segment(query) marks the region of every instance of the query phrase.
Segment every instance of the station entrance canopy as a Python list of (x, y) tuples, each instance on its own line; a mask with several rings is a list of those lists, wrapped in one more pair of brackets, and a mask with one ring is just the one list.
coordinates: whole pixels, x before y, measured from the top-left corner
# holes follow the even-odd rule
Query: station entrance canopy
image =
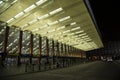
[(82, 50), (85, 51), (87, 51), (97, 49), (103, 47), (103, 45), (100, 37), (96, 29), (96, 27), (85, 4), (86, 3), (82, 0), (1, 0), (0, 3), (0, 21), (2, 21), (6, 22), (9, 26), (13, 26), (13, 25), (17, 27), (24, 31), (30, 31), (34, 34), (40, 34), (41, 36), (45, 36), (49, 39), (57, 40), (58, 42), (66, 44)]

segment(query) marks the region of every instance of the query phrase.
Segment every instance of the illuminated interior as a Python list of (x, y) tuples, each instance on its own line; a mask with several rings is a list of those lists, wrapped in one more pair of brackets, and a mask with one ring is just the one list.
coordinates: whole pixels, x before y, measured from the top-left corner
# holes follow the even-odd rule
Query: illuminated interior
[[(45, 36), (49, 39), (57, 40), (59, 42), (64, 43), (71, 46), (75, 47), (84, 51), (87, 51), (97, 49), (103, 47), (103, 44), (99, 35), (97, 31), (93, 21), (87, 8), (83, 0), (1, 0), (0, 3), (0, 21), (4, 21), (4, 22), (8, 23), (9, 26), (13, 26), (13, 25), (20, 28), (24, 31), (28, 30), (35, 34), (39, 34), (44, 37)], [(25, 46), (25, 47), (29, 45), (29, 44), (26, 45), (22, 45)], [(13, 42), (17, 42), (17, 40)], [(11, 44), (8, 45), (12, 45), (12, 42)], [(15, 50), (14, 48), (13, 50)], [(29, 36), (28, 37), (29, 39)], [(24, 44), (24, 41), (23, 42)], [(37, 47), (36, 48), (37, 50)]]

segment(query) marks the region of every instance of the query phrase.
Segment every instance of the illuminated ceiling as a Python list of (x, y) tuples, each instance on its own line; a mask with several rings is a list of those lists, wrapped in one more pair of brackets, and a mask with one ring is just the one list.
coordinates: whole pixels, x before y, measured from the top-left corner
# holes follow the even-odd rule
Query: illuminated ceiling
[(98, 33), (93, 22), (87, 9), (83, 0), (2, 0), (4, 1), (0, 1), (0, 20), (8, 23), (9, 26), (16, 25), (14, 26), (19, 27), (23, 30), (28, 30), (34, 33), (35, 34), (39, 34), (42, 36), (46, 36), (50, 39), (58, 40), (60, 42), (73, 46), (82, 50), (87, 51), (100, 48), (104, 46), (103, 45)]

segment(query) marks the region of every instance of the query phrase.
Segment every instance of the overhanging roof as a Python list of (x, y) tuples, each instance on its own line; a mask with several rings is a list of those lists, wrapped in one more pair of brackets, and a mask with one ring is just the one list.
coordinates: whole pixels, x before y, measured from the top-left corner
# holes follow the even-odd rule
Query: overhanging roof
[(15, 25), (15, 26), (20, 28), (23, 30), (28, 30), (34, 33), (35, 34), (40, 34), (41, 36), (45, 36), (51, 39), (58, 40), (58, 42), (61, 42), (75, 47), (82, 50), (86, 51), (96, 49), (103, 47), (103, 45), (98, 33), (93, 22), (89, 13), (87, 9), (83, 0), (11, 0), (5, 1), (5, 0), (0, 2), (0, 20), (8, 23), (9, 26)]

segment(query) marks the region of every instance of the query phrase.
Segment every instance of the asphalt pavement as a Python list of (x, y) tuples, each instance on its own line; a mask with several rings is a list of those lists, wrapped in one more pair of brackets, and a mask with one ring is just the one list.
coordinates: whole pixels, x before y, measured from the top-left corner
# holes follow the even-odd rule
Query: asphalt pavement
[(42, 72), (38, 72), (26, 74), (17, 75), (11, 76), (1, 77), (0, 80), (120, 80), (120, 63), (114, 62), (110, 63), (112, 62), (106, 62), (98, 61), (94, 61), (96, 62), (91, 62), (78, 65), (72, 66), (73, 67), (64, 68), (53, 70)]

